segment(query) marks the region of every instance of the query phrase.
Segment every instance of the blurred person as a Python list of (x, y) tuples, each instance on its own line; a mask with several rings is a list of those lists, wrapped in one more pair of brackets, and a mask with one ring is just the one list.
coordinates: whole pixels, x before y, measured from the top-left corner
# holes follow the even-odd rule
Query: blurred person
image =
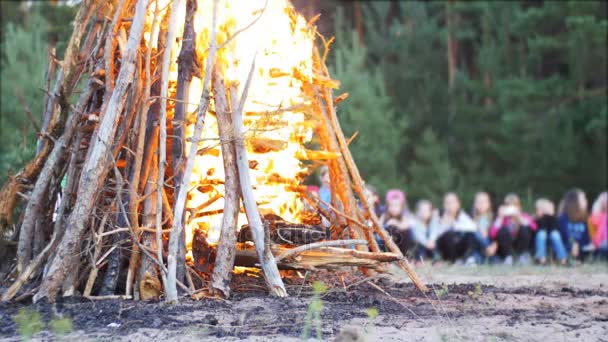
[(490, 238), (496, 242), (497, 246), (496, 255), (501, 258), (505, 264), (512, 265), (515, 254), (519, 257), (518, 263), (522, 265), (528, 264), (529, 262), (533, 239), (533, 234), (537, 227), (533, 219), (526, 213), (522, 211), (519, 197), (515, 194), (508, 194), (504, 200), (504, 204), (498, 209), (498, 216), (494, 223), (490, 229)]
[(411, 257), (414, 253), (415, 241), (412, 229), (411, 229), (413, 221), (408, 209), (406, 197), (403, 191), (395, 189), (392, 189), (387, 192), (385, 199), (386, 210), (380, 219), (382, 225), (393, 238), (403, 254)]
[(438, 230), (439, 215), (438, 211), (434, 209), (432, 203), (428, 200), (419, 200), (416, 205), (415, 220), (413, 226), (413, 231), (416, 244), (416, 250), (415, 254), (416, 260), (421, 260), (427, 258), (431, 258), (434, 262), (437, 258), (436, 247), (436, 242)]
[(592, 208), (592, 212), (589, 218), (588, 223), (589, 231), (592, 242), (599, 255), (605, 258), (608, 257), (608, 192), (602, 192), (594, 202)]
[(455, 262), (459, 260), (463, 261), (467, 264), (471, 265), (477, 263), (473, 254), (480, 249), (475, 236), (477, 231), (477, 227), (475, 223), (465, 211), (461, 209), (461, 204), (458, 197), (455, 193), (451, 192), (444, 195), (443, 206), (443, 212), (438, 222), (438, 237), (436, 241), (436, 246), (439, 252), (444, 259), (451, 262)]
[(331, 192), (330, 183), (329, 168), (325, 165), (320, 168), (319, 175), (319, 180), (321, 184), (319, 191), (319, 197), (322, 202), (320, 204), (321, 207), (326, 210), (329, 210), (328, 204), (331, 204)]
[(568, 191), (563, 197), (561, 210), (559, 214), (558, 223), (561, 236), (571, 257), (575, 260), (582, 261), (594, 248), (590, 238), (587, 221), (588, 219), (588, 201), (584, 192), (579, 189), (575, 188)]
[[(481, 250), (485, 256), (491, 256), (495, 254), (496, 250), (496, 244), (492, 244), (489, 235), (489, 230), (493, 221), (494, 215), (492, 209), (492, 205), (490, 197), (488, 193), (484, 191), (481, 191), (476, 193), (473, 206), (472, 215), (473, 219), (477, 226), (477, 231), (475, 235)], [(483, 260), (481, 253), (479, 253), (478, 258)]]
[(537, 227), (535, 239), (535, 260), (541, 265), (546, 263), (547, 259), (547, 242), (550, 241), (552, 249), (558, 262), (563, 265), (567, 262), (568, 255), (565, 246), (558, 228), (557, 220), (555, 216), (555, 207), (552, 201), (545, 198), (540, 198), (535, 203), (535, 220)]
[(377, 191), (375, 187), (369, 184), (365, 185), (365, 194), (367, 201), (367, 203), (371, 205), (373, 210), (377, 217), (381, 217), (382, 213), (383, 214), (385, 209), (380, 200), (380, 198)]
[[(380, 218), (384, 212), (384, 208), (380, 202), (380, 198), (375, 187), (371, 185), (367, 184), (365, 186), (364, 193), (367, 203), (372, 206), (371, 210), (373, 210), (376, 216)], [(386, 250), (385, 244), (383, 240), (378, 233), (374, 233), (374, 236), (379, 246), (380, 250)]]

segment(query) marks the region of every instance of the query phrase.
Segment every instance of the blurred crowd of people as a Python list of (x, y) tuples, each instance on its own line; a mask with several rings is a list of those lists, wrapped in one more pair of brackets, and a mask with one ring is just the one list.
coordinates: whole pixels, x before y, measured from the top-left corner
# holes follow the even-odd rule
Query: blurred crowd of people
[[(600, 259), (608, 260), (608, 192), (603, 192), (595, 199), (590, 211), (586, 194), (581, 189), (572, 189), (566, 192), (557, 207), (550, 199), (540, 198), (535, 201), (533, 215), (524, 211), (519, 197), (513, 193), (506, 195), (502, 203), (494, 210), (490, 195), (482, 190), (476, 194), (470, 210), (464, 208), (458, 195), (453, 192), (445, 193), (440, 207), (425, 199), (419, 200), (411, 211), (404, 191), (393, 189), (387, 191), (383, 204), (378, 193), (372, 186), (367, 186), (367, 203), (371, 204), (381, 223), (405, 255), (418, 261), (447, 262), (471, 265), (486, 263), (496, 263), (528, 265), (532, 263), (543, 264), (552, 263), (564, 265)], [(321, 171), (322, 187), (316, 190), (322, 205), (332, 202), (327, 171)], [(384, 248), (382, 241), (378, 236), (379, 247)]]

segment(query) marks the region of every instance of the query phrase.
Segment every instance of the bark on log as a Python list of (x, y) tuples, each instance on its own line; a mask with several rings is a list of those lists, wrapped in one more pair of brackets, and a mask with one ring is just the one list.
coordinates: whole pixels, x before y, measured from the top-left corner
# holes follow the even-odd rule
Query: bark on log
[[(74, 60), (78, 55), (78, 48), (87, 23), (92, 13), (93, 5), (94, 0), (87, 0), (81, 5), (74, 22), (74, 30), (67, 47), (66, 52), (62, 66), (58, 74), (54, 91), (49, 100), (49, 105), (46, 110), (53, 114), (43, 114), (43, 117), (50, 117), (45, 131), (50, 133), (53, 138), (58, 138), (61, 134), (57, 126), (62, 122), (61, 118), (65, 120), (69, 111), (69, 105), (66, 100), (71, 96), (72, 89), (67, 86), (70, 79), (74, 73)], [(40, 145), (37, 149), (36, 157), (29, 163), (16, 175), (8, 180), (2, 187), (0, 191), (0, 232), (4, 232), (5, 229), (10, 226), (13, 221), (13, 213), (18, 200), (18, 194), (26, 184), (32, 184), (37, 178), (46, 161), (48, 155), (52, 149), (52, 142), (47, 137)], [(57, 104), (57, 100), (62, 100), (62, 107)]]
[(106, 167), (111, 146), (111, 142), (116, 132), (118, 115), (124, 110), (125, 94), (132, 81), (135, 67), (135, 59), (142, 36), (146, 10), (149, 0), (139, 0), (136, 9), (130, 32), (127, 46), (115, 88), (94, 138), (93, 144), (90, 148), (79, 185), (79, 195), (68, 221), (66, 236), (62, 239), (57, 251), (57, 255), (50, 267), (49, 272), (43, 281), (39, 291), (34, 297), (34, 302), (46, 297), (51, 302), (55, 301), (57, 291), (66, 275), (72, 268), (69, 264), (68, 256), (73, 255), (77, 248), (85, 228), (85, 221), (92, 208), (97, 190), (104, 180), (102, 176)]
[[(174, 193), (178, 193), (184, 170), (185, 130), (186, 118), (190, 87), (193, 76), (199, 73), (196, 56), (195, 44), (196, 38), (196, 34), (194, 30), (194, 15), (197, 9), (197, 0), (188, 0), (186, 6), (185, 21), (182, 39), (182, 46), (178, 58), (178, 69), (176, 99), (172, 123), (173, 131), (171, 147), (171, 151), (173, 166), (173, 183), (175, 184)], [(177, 257), (177, 268), (176, 275), (178, 279), (183, 280), (186, 274), (185, 263), (185, 233), (183, 230), (179, 241)]]
[(213, 15), (210, 39), (210, 46), (205, 69), (205, 75), (203, 81), (203, 89), (196, 120), (190, 150), (187, 156), (186, 166), (178, 194), (175, 201), (174, 217), (172, 230), (170, 235), (168, 257), (168, 270), (166, 296), (167, 302), (173, 303), (177, 302), (177, 288), (176, 283), (177, 261), (177, 256), (179, 240), (182, 236), (182, 232), (184, 228), (184, 222), (185, 204), (191, 175), (194, 165), (194, 161), (199, 142), (201, 138), (204, 122), (210, 99), (209, 90), (211, 79), (211, 70), (214, 63), (216, 48), (217, 16), (218, 6), (218, 0), (214, 0), (213, 5)]
[[(172, 56), (171, 55), (172, 50), (171, 46), (175, 40), (176, 33), (179, 25), (177, 21), (180, 8), (182, 4), (182, 0), (175, 0), (172, 5), (166, 41), (167, 45), (163, 52), (163, 57), (161, 67), (161, 89), (160, 106), (159, 127), (158, 172), (156, 194), (157, 198), (155, 204), (157, 206), (156, 215), (156, 228), (158, 232), (162, 230), (163, 215), (162, 204), (163, 198), (162, 198), (165, 180), (165, 169), (167, 162), (167, 153), (166, 149), (167, 135), (167, 102), (169, 82), (169, 68)], [(176, 253), (177, 263), (182, 265), (176, 267), (182, 270), (179, 275), (176, 274), (177, 280), (184, 281), (185, 259), (185, 249), (181, 250), (179, 247)], [(184, 234), (180, 231), (180, 237), (178, 241), (178, 247), (183, 244)], [(167, 286), (167, 279), (163, 278), (163, 282), (165, 289)], [(162, 258), (158, 262), (163, 263)]]
[(42, 210), (49, 205), (45, 201), (51, 178), (58, 168), (62, 166), (66, 154), (65, 150), (68, 146), (75, 132), (80, 114), (84, 109), (94, 91), (94, 84), (89, 84), (88, 88), (81, 96), (77, 105), (77, 111), (72, 111), (66, 123), (63, 135), (55, 144), (44, 165), (36, 182), (25, 211), (24, 220), (21, 226), (17, 255), (17, 267), (18, 273), (21, 273), (29, 263), (32, 257), (32, 243), (36, 222), (41, 219)]
[[(231, 87), (231, 100), (233, 111), (233, 119), (235, 143), (236, 147), (237, 164), (241, 191), (241, 195), (247, 218), (253, 234), (255, 248), (258, 255), (268, 289), (271, 294), (280, 297), (284, 297), (288, 296), (278, 270), (274, 257), (270, 249), (270, 241), (266, 240), (263, 224), (258, 209), (252, 190), (252, 186), (249, 173), (249, 162), (247, 157), (243, 134), (243, 107), (255, 65), (255, 56), (251, 69), (239, 102), (236, 92), (236, 87)], [(236, 103), (240, 104), (235, 108)]]
[(239, 189), (238, 174), (236, 162), (236, 154), (234, 142), (234, 130), (224, 81), (220, 75), (219, 65), (215, 65), (213, 73), (213, 89), (218, 127), (223, 160), (225, 178), (224, 189), (224, 208), (219, 243), (217, 247), (217, 254), (213, 270), (211, 286), (213, 290), (220, 291), (224, 297), (229, 297), (230, 293), (230, 285), (236, 252), (236, 238), (237, 222), (240, 204), (239, 197)]
[[(380, 267), (386, 263), (398, 261), (403, 257), (395, 253), (375, 253), (351, 249), (331, 247), (322, 247), (317, 249), (304, 251), (298, 255), (290, 258), (285, 258), (278, 262), (277, 266), (282, 269), (298, 269), (303, 270), (332, 269), (338, 269), (342, 267), (358, 267), (375, 268)], [(246, 267), (259, 267), (259, 259), (255, 250), (245, 245), (241, 245), (237, 251), (235, 265)], [(272, 252), (276, 255), (280, 255), (290, 251), (292, 249), (281, 246), (271, 246)]]

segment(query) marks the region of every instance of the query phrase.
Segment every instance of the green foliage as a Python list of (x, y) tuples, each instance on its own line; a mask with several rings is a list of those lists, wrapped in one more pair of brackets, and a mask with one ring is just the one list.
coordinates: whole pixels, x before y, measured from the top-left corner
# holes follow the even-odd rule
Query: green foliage
[(33, 157), (35, 151), (36, 135), (32, 122), (26, 115), (26, 107), (31, 111), (32, 117), (39, 126), (42, 117), (45, 82), (47, 67), (47, 50), (51, 42), (56, 42), (57, 57), (61, 58), (72, 29), (70, 22), (73, 19), (77, 6), (56, 5), (42, 1), (27, 5), (19, 2), (2, 2), (2, 10), (0, 58), (0, 183), (4, 182), (9, 171), (16, 172)]
[(365, 312), (369, 319), (375, 319), (379, 314), (379, 312), (377, 308), (369, 308), (365, 309)]
[(320, 282), (316, 281), (312, 283), (313, 291), (313, 297), (309, 305), (307, 313), (305, 319), (305, 323), (301, 338), (303, 340), (307, 340), (309, 336), (311, 327), (313, 323), (313, 319), (316, 324), (316, 334), (318, 340), (322, 340), (322, 334), (321, 327), (322, 323), (321, 318), (321, 312), (323, 308), (323, 303), (321, 299), (321, 295), (327, 292), (327, 286)]
[[(335, 77), (344, 81), (343, 89), (351, 93), (350, 98), (339, 105), (340, 118), (347, 135), (357, 131), (361, 133), (352, 146), (355, 158), (368, 181), (383, 190), (388, 186), (404, 188), (414, 200), (424, 197), (437, 201), (445, 191), (458, 191), (467, 208), (476, 190), (487, 190), (499, 201), (507, 192), (515, 192), (530, 201), (539, 196), (547, 196), (557, 200), (567, 188), (576, 186), (585, 189), (591, 198), (608, 186), (607, 147), (606, 133), (608, 117), (606, 36), (608, 32), (607, 4), (599, 1), (527, 2), (452, 2), (452, 27), (446, 26), (449, 5), (445, 2), (407, 2), (361, 2), (364, 27), (363, 42), (356, 40), (348, 16), (343, 16), (353, 5), (337, 1), (336, 49), (332, 63)], [(456, 76), (452, 89), (448, 85), (447, 44), (448, 28), (456, 43)], [(385, 127), (382, 123), (392, 125), (393, 129), (380, 128), (375, 135), (369, 126)], [(379, 103), (385, 103), (386, 110), (375, 111)], [(365, 77), (365, 81), (352, 81)]]
[(25, 308), (21, 308), (18, 313), (14, 318), (15, 323), (17, 326), (17, 330), (20, 336), (25, 340), (30, 340), (34, 335), (43, 330), (44, 326), (39, 313), (37, 311)]
[(49, 327), (52, 332), (56, 335), (66, 335), (70, 333), (73, 329), (73, 324), (71, 319), (67, 317), (56, 317), (49, 322)]
[[(400, 184), (403, 180), (403, 174), (399, 168), (398, 155), (401, 147), (408, 142), (403, 133), (408, 124), (403, 116), (397, 116), (391, 99), (387, 94), (386, 85), (383, 75), (379, 69), (368, 64), (366, 58), (368, 51), (359, 41), (355, 32), (348, 32), (337, 39), (334, 54), (335, 62), (331, 69), (331, 76), (341, 81), (340, 91), (349, 92), (349, 97), (338, 106), (338, 113), (342, 128), (346, 136), (351, 136), (358, 132), (357, 136), (350, 146), (351, 150), (363, 176), (367, 181), (384, 190), (394, 184)], [(336, 19), (336, 26), (341, 27), (344, 21), (342, 12), (338, 12)]]
[(1, 87), (0, 100), (2, 105), (0, 113), (0, 181), (3, 181), (9, 168), (15, 171), (33, 156), (36, 138), (32, 126), (25, 113), (25, 109), (19, 98), (20, 95), (31, 111), (33, 116), (37, 118), (41, 116), (43, 103), (43, 91), (45, 74), (47, 66), (47, 39), (46, 35), (48, 26), (45, 20), (36, 13), (32, 13), (24, 27), (8, 22), (4, 30), (4, 35), (2, 42), (2, 52), (0, 80)]

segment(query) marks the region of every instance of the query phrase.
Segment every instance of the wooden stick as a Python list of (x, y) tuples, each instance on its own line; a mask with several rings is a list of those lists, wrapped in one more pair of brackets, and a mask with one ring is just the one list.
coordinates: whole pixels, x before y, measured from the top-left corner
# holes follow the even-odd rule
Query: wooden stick
[[(394, 253), (402, 254), (400, 250), (391, 237), (381, 225), (375, 213), (372, 209), (372, 205), (368, 202), (364, 192), (364, 183), (348, 147), (342, 130), (337, 119), (337, 117), (331, 101), (331, 90), (325, 87), (325, 98), (329, 108), (330, 120), (332, 126), (337, 135), (338, 141), (340, 145), (340, 150), (353, 179), (355, 189), (360, 199), (362, 204), (372, 221), (374, 228), (384, 241), (389, 250)], [(411, 266), (405, 258), (397, 264), (408, 274), (408, 275), (417, 288), (424, 292), (429, 290), (418, 277)], [(323, 70), (326, 75), (328, 74), (327, 68), (323, 64)], [(315, 47), (315, 57), (318, 58), (318, 51)]]
[(216, 48), (217, 22), (218, 0), (213, 0), (213, 14), (209, 52), (206, 63), (205, 74), (203, 81), (203, 92), (201, 98), (190, 149), (186, 162), (186, 167), (184, 173), (175, 202), (174, 216), (173, 225), (169, 241), (168, 266), (168, 272), (166, 294), (166, 301), (170, 303), (174, 303), (178, 301), (176, 284), (177, 260), (178, 243), (184, 228), (184, 212), (190, 179), (194, 165), (195, 156), (202, 133), (205, 118), (209, 103), (210, 96), (209, 91), (211, 79), (211, 70), (214, 63)]
[[(179, 11), (182, 4), (182, 0), (175, 0), (172, 5), (166, 40), (167, 45), (164, 50), (161, 73), (161, 90), (159, 126), (160, 127), (159, 140), (157, 186), (156, 190), (157, 194), (156, 205), (156, 231), (158, 261), (162, 264), (162, 230), (163, 212), (162, 208), (164, 187), (165, 169), (167, 163), (166, 158), (167, 153), (166, 149), (167, 135), (166, 127), (167, 105), (167, 101), (169, 82), (169, 68), (171, 60), (171, 46), (175, 40), (178, 23), (177, 23)], [(167, 279), (163, 273), (162, 277), (163, 287), (167, 292)]]
[[(252, 190), (252, 186), (249, 173), (249, 164), (246, 152), (243, 135), (243, 107), (255, 65), (255, 57), (246, 83), (240, 101), (237, 100), (237, 91), (235, 86), (231, 86), (231, 102), (233, 105), (233, 113), (234, 135), (236, 139), (236, 151), (242, 200), (251, 229), (255, 246), (269, 292), (274, 295), (280, 297), (286, 297), (287, 293), (284, 286), (273, 255), (270, 249), (269, 241), (265, 240), (265, 234), (263, 225)], [(235, 110), (234, 105), (239, 102), (239, 106)]]
[(111, 140), (116, 131), (118, 115), (123, 111), (126, 98), (125, 94), (133, 78), (136, 58), (140, 41), (142, 37), (146, 11), (149, 0), (139, 0), (136, 9), (125, 54), (122, 59), (122, 63), (116, 86), (108, 104), (106, 111), (103, 115), (96, 134), (94, 142), (90, 149), (82, 171), (83, 175), (80, 180), (78, 189), (79, 195), (68, 220), (66, 235), (61, 241), (55, 257), (47, 275), (42, 282), (40, 289), (34, 297), (34, 302), (46, 297), (50, 302), (54, 302), (59, 287), (62, 283), (66, 274), (73, 268), (69, 264), (70, 256), (74, 255), (85, 229), (85, 221), (93, 206), (98, 189), (105, 179), (104, 175), (111, 146)]
[(217, 248), (217, 257), (214, 265), (211, 284), (211, 290), (220, 292), (225, 297), (229, 297), (230, 293), (230, 282), (236, 254), (236, 237), (237, 223), (240, 205), (239, 196), (239, 180), (236, 161), (236, 152), (234, 142), (234, 130), (224, 81), (221, 76), (219, 65), (216, 64), (213, 71), (213, 88), (216, 112), (223, 162), (225, 178), (224, 189), (224, 208), (219, 242)]
[(369, 243), (365, 240), (355, 240), (351, 239), (349, 240), (337, 240), (323, 241), (309, 244), (296, 247), (285, 252), (278, 256), (275, 260), (277, 263), (284, 259), (308, 250), (317, 249), (321, 247), (332, 247), (352, 245), (366, 245)]

